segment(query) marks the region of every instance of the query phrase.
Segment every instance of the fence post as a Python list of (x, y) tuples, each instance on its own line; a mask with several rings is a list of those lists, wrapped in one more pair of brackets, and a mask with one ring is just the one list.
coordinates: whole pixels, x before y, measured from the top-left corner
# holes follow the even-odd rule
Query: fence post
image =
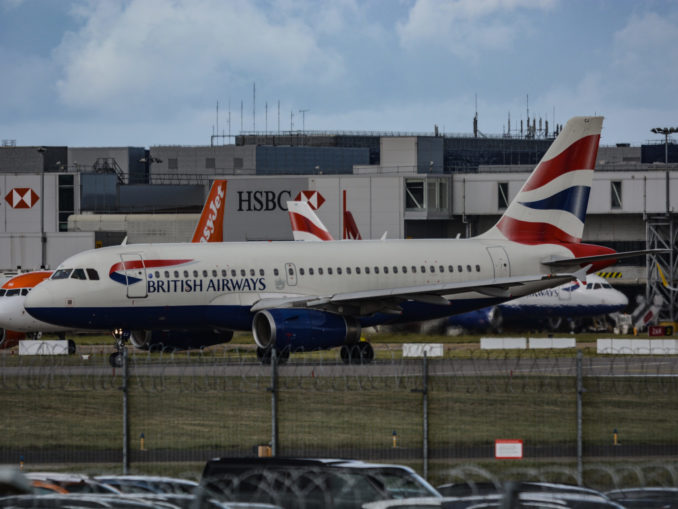
[(582, 350), (578, 350), (577, 353), (576, 363), (577, 391), (577, 469), (577, 481), (579, 486), (583, 485), (583, 412), (582, 401), (584, 389), (583, 384), (582, 362), (583, 356)]
[(129, 406), (129, 392), (128, 383), (129, 371), (128, 352), (127, 348), (123, 343), (120, 353), (122, 356), (122, 370), (123, 368), (122, 379), (123, 407), (123, 447), (122, 451), (123, 459), (123, 475), (127, 475), (129, 471), (129, 414), (128, 410)]
[(428, 407), (428, 361), (426, 352), (424, 349), (423, 358), (423, 433), (423, 477), (428, 480), (428, 438), (429, 430)]
[(278, 388), (277, 357), (276, 349), (274, 346), (271, 350), (271, 366), (272, 370), (271, 375), (271, 386), (270, 390), (272, 394), (271, 411), (272, 424), (271, 439), (271, 455), (276, 458), (278, 451), (278, 415), (277, 402)]

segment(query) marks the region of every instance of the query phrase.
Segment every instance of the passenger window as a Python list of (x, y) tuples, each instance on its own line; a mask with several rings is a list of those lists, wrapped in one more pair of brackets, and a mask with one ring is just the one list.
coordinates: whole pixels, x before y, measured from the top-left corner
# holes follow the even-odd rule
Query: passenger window
[(480, 272), (481, 270), (480, 264), (479, 266), (477, 263), (476, 268), (476, 272)]
[(189, 276), (189, 272), (186, 270), (183, 271), (183, 276), (184, 278), (188, 278)]
[(452, 265), (449, 265), (448, 268), (448, 272), (452, 273), (453, 271), (454, 273), (454, 269)]
[[(245, 277), (246, 276), (246, 272), (245, 269), (241, 269), (240, 272), (241, 277)], [(292, 270), (290, 267), (290, 271)]]
[(264, 276), (265, 274), (265, 273), (264, 269), (259, 269), (259, 274), (260, 276)]
[(255, 271), (252, 267), (250, 270), (250, 276), (253, 277), (255, 276)]
[(426, 269), (425, 266), (422, 265), (420, 268), (421, 268), (421, 273), (426, 273)]
[(402, 267), (402, 272), (405, 273), (407, 273), (407, 267), (405, 266)]
[(416, 270), (416, 266), (412, 265), (414, 266), (411, 266), (411, 269), (412, 273), (416, 273), (417, 272)]
[[(237, 273), (235, 269), (231, 269), (231, 277), (236, 277)], [(278, 272), (276, 268), (275, 273), (275, 275), (278, 275)]]
[(370, 274), (370, 268), (366, 266), (365, 269), (365, 274)]
[(305, 275), (305, 270), (304, 268), (300, 268), (299, 271), (300, 275), (303, 275), (301, 276)]
[[(278, 276), (279, 274), (279, 270), (276, 268), (274, 268), (274, 276)], [(235, 270), (232, 270), (232, 274), (234, 275)]]
[[(324, 268), (320, 267), (318, 269), (318, 275), (323, 275), (323, 269)], [(329, 273), (331, 274), (331, 269), (329, 269), (330, 271)]]
[(444, 273), (444, 266), (440, 265), (442, 266), (439, 266), (439, 271), (440, 273)]
[(227, 271), (226, 269), (222, 269), (221, 272), (222, 277), (227, 277)]
[(203, 270), (202, 273), (203, 277), (206, 277), (204, 278), (208, 277), (208, 272), (207, 270)]
[(472, 270), (471, 265), (467, 265), (467, 270), (468, 272), (472, 272)]
[(431, 273), (435, 273), (435, 267), (431, 265), (429, 268)]
[[(330, 267), (328, 267), (327, 271), (328, 275), (332, 275), (333, 273), (333, 269)], [(319, 269), (319, 274), (322, 274), (322, 268)]]
[(346, 274), (349, 275), (351, 274), (351, 269), (350, 267), (346, 267)]
[(169, 279), (170, 275), (169, 271), (164, 271), (164, 277), (168, 279)]
[(398, 268), (397, 266), (393, 266), (392, 269), (393, 273), (396, 274), (398, 273)]
[(193, 277), (198, 277), (198, 272), (199, 271), (195, 270), (193, 272)]
[(356, 274), (361, 274), (361, 269), (360, 267), (357, 267), (355, 268)]
[(314, 270), (313, 268), (309, 268), (309, 275), (313, 276), (314, 274)]
[(218, 273), (216, 269), (213, 269), (212, 271), (212, 275), (213, 277), (217, 277)]
[(175, 270), (173, 274), (174, 276), (174, 278), (178, 278), (179, 276), (179, 272)]
[[(289, 267), (288, 269), (288, 273), (290, 276), (294, 276), (294, 271), (292, 267)], [(244, 269), (242, 272), (244, 277)]]
[(337, 270), (337, 274), (340, 275), (342, 274), (342, 270), (341, 267), (338, 267)]
[(389, 272), (389, 270), (387, 266), (384, 266), (383, 269), (384, 274), (388, 274)]
[(67, 279), (70, 275), (72, 271), (72, 269), (59, 269), (53, 274), (51, 279), (57, 280), (58, 279)]
[(375, 274), (379, 274), (379, 267), (377, 266), (374, 267), (374, 272)]
[(458, 272), (463, 272), (463, 267), (460, 265), (458, 265), (457, 268)]
[(95, 269), (91, 268), (87, 268), (86, 271), (89, 279), (92, 280), (99, 280), (99, 276), (97, 271)]

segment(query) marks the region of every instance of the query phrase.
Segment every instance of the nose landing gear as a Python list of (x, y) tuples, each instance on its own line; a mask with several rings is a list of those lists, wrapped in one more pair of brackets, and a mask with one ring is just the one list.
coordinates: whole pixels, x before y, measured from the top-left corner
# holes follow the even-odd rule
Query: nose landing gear
[(126, 348), (126, 343), (129, 339), (131, 334), (129, 330), (116, 329), (112, 331), (113, 338), (115, 339), (115, 347), (116, 351), (109, 356), (109, 362), (112, 367), (118, 368), (123, 366), (123, 359), (124, 351)]

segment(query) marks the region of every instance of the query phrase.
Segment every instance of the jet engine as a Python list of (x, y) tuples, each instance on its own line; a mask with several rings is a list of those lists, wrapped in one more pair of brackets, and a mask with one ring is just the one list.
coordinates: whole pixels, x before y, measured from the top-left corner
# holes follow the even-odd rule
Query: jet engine
[(266, 350), (275, 347), (277, 351), (290, 352), (329, 349), (347, 344), (357, 344), (360, 340), (361, 328), (359, 322), (354, 318), (317, 310), (295, 309), (273, 309), (260, 311), (254, 316), (252, 327), (254, 339), (259, 348)]
[(130, 338), (131, 343), (137, 348), (147, 350), (176, 350), (199, 349), (205, 347), (223, 343), (228, 343), (232, 338), (234, 332), (230, 330), (210, 329), (199, 329), (195, 330), (137, 330), (131, 331)]
[(501, 311), (498, 307), (494, 306), (448, 317), (448, 326), (456, 327), (460, 327), (466, 330), (479, 331), (484, 331), (491, 330), (495, 331), (500, 330), (503, 320)]

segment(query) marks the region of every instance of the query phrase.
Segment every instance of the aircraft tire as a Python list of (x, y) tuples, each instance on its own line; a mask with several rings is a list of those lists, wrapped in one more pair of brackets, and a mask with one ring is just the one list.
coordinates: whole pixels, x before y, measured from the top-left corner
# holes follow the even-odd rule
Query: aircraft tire
[(67, 340), (68, 344), (68, 354), (71, 355), (75, 354), (76, 352), (76, 344), (73, 339), (69, 339)]
[(121, 352), (115, 352), (110, 354), (109, 359), (109, 363), (112, 367), (117, 368), (118, 368), (122, 367), (123, 363), (123, 358)]
[(340, 349), (340, 357), (343, 363), (347, 365), (350, 363), (351, 359), (351, 346), (347, 345), (342, 345)]
[(374, 359), (374, 350), (369, 342), (361, 342), (357, 345), (360, 352), (360, 364), (370, 364)]

